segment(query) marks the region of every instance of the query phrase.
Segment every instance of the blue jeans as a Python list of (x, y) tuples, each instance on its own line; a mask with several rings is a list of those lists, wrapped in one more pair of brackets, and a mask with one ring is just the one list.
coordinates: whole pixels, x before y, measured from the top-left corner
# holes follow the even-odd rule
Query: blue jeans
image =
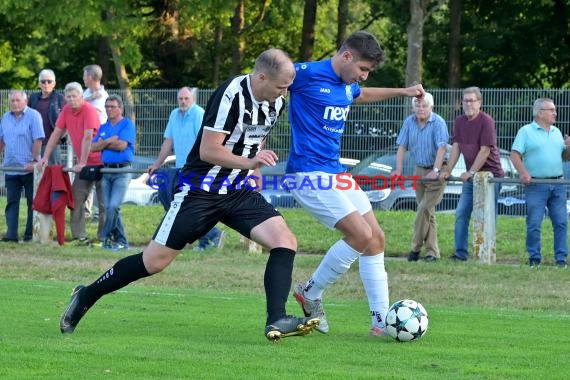
[(124, 228), (121, 217), (120, 208), (129, 185), (131, 177), (131, 173), (104, 173), (101, 182), (104, 201), (106, 208), (105, 222), (102, 231), (102, 236), (103, 240), (110, 239), (118, 243), (124, 244), (128, 244)]
[[(469, 225), (471, 216), (473, 209), (473, 190), (474, 186), (472, 181), (468, 181), (463, 184), (461, 193), (456, 212), (455, 223), (455, 229), (454, 233), (455, 239), (455, 256), (466, 261), (469, 255), (468, 246)], [(497, 214), (498, 206), (498, 201), (501, 185), (500, 183), (495, 183), (495, 215)]]
[(554, 239), (554, 254), (556, 262), (566, 262), (567, 256), (567, 226), (566, 189), (564, 185), (550, 184), (531, 184), (525, 187), (525, 196), (527, 209), (526, 226), (526, 247), (531, 260), (541, 262), (541, 225), (545, 215), (545, 209), (548, 208), (548, 214), (552, 222)]
[(26, 226), (24, 234), (24, 240), (31, 240), (33, 232), (33, 211), (32, 207), (33, 197), (33, 173), (21, 175), (5, 175), (5, 184), (7, 192), (7, 203), (5, 209), (5, 214), (7, 229), (7, 231), (4, 238), (14, 240), (19, 239), (18, 232), (19, 212), (22, 189), (23, 187), (27, 203), (27, 217)]
[(204, 249), (208, 247), (210, 243), (214, 243), (221, 233), (220, 229), (214, 226), (211, 230), (201, 237), (199, 239), (199, 247), (204, 248)]

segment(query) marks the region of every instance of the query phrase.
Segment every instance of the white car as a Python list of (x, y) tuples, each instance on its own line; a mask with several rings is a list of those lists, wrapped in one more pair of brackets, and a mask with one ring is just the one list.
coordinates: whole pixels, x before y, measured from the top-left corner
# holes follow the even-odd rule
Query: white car
[[(127, 203), (139, 205), (159, 205), (160, 203), (158, 196), (158, 190), (148, 185), (148, 181), (149, 177), (148, 173), (142, 173), (136, 178), (131, 179), (124, 199), (122, 203)], [(174, 167), (176, 157), (175, 155), (171, 155), (166, 158), (162, 168), (169, 168)], [(156, 172), (156, 173), (160, 173), (160, 169)]]

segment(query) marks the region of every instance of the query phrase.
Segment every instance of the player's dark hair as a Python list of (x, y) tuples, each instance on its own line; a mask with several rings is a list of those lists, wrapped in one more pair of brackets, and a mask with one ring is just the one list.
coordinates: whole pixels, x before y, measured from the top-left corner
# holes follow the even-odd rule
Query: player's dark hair
[(291, 65), (291, 61), (287, 53), (279, 49), (272, 48), (265, 51), (260, 54), (255, 61), (254, 72), (263, 72), (267, 74), (270, 78), (275, 78), (278, 76), (284, 65)]
[(343, 43), (340, 48), (340, 51), (348, 50), (358, 59), (374, 62), (375, 66), (379, 66), (385, 62), (385, 54), (378, 40), (372, 34), (365, 31), (357, 31), (350, 35)]

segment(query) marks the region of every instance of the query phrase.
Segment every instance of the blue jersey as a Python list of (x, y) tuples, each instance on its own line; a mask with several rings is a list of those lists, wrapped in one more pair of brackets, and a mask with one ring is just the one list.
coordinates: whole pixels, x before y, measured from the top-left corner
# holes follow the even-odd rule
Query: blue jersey
[(328, 59), (323, 61), (295, 64), (296, 74), (293, 84), (289, 87), (290, 95), (289, 117), (292, 137), (292, 146), (287, 165), (286, 173), (318, 171), (330, 173), (338, 173), (346, 170), (340, 162), (340, 144), (350, 106), (360, 94), (360, 87), (356, 82), (347, 86), (333, 70), (332, 61)]

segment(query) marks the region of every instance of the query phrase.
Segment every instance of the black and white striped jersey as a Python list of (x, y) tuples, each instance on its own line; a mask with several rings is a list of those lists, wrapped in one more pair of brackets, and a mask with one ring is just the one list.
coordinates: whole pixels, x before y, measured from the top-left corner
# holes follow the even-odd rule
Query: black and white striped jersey
[(202, 135), (204, 129), (216, 131), (227, 134), (222, 145), (236, 155), (251, 158), (257, 154), (262, 143), (275, 125), (278, 117), (285, 108), (285, 100), (282, 96), (272, 103), (266, 101), (258, 102), (254, 99), (249, 75), (243, 75), (228, 80), (217, 89), (208, 101), (200, 131), (180, 176), (180, 187), (187, 185), (194, 189), (200, 189), (219, 194), (225, 194), (229, 191), (238, 190), (244, 187), (251, 172), (247, 170), (222, 167), (201, 160), (199, 154)]

